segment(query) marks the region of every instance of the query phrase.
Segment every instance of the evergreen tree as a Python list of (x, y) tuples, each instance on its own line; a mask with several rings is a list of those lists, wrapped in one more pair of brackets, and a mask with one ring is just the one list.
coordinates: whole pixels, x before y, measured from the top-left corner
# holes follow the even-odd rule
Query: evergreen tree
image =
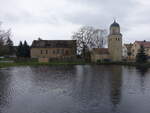
[(30, 57), (30, 48), (26, 41), (24, 41), (23, 49), (24, 55), (24, 57)]
[(30, 56), (30, 48), (26, 41), (25, 40), (23, 44), (20, 40), (20, 43), (17, 49), (17, 57), (29, 58)]
[(136, 62), (141, 63), (146, 63), (147, 61), (147, 55), (145, 54), (145, 50), (143, 45), (141, 45), (138, 53), (137, 54), (136, 58)]
[(23, 46), (22, 41), (20, 41), (19, 46), (17, 48), (17, 52), (16, 53), (17, 57), (23, 57), (24, 56), (23, 53)]

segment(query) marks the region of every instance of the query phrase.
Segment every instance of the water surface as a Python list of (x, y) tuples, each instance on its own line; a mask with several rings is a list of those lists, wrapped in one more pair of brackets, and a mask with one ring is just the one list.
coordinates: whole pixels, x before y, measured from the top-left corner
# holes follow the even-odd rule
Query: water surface
[(4, 69), (0, 69), (0, 113), (150, 113), (150, 70), (132, 67), (114, 66), (102, 66), (79, 65), (75, 66), (55, 66), (47, 67), (49, 66), (27, 67), (13, 67)]

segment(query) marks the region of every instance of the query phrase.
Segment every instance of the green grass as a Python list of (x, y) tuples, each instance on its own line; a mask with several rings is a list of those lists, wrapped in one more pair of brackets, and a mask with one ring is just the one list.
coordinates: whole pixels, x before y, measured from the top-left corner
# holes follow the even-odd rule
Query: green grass
[[(25, 60), (27, 61), (23, 60), (21, 61), (20, 59), (19, 61), (11, 62), (0, 62), (0, 68), (8, 67), (17, 66), (45, 66), (60, 65), (84, 65), (88, 64), (93, 65), (93, 63), (83, 62), (85, 61), (73, 62), (64, 62), (66, 61), (62, 62), (58, 62), (60, 61), (56, 62), (42, 63), (40, 63), (34, 60)], [(132, 66), (146, 67), (150, 68), (150, 63), (143, 63), (141, 64), (133, 62), (97, 62), (96, 65), (117, 65)]]
[(98, 62), (95, 64), (100, 65), (122, 65), (129, 66), (133, 66), (146, 67), (150, 67), (150, 63), (143, 63), (129, 62)]
[(14, 62), (12, 63), (0, 63), (0, 68), (8, 67), (17, 66), (44, 66), (47, 65), (45, 66), (59, 65), (84, 65), (89, 63), (83, 62), (54, 62), (46, 63), (32, 62)]

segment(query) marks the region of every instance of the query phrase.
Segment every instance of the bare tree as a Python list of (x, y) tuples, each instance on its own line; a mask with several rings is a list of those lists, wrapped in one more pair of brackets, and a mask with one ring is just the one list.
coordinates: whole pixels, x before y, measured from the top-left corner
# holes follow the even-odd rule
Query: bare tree
[(104, 47), (104, 46), (106, 43), (106, 34), (107, 34), (106, 30), (96, 29), (92, 28), (94, 27), (88, 26), (84, 26), (82, 27), (76, 32), (72, 35), (72, 39), (77, 41), (77, 52), (78, 54), (83, 56), (84, 57), (85, 57), (85, 53), (91, 49), (92, 48), (97, 48)]
[(4, 55), (9, 52), (6, 50), (8, 50), (7, 45), (9, 39), (10, 41), (11, 34), (11, 30), (10, 29), (8, 30), (3, 30), (1, 27), (2, 22), (1, 24), (0, 22), (0, 56)]
[(77, 42), (77, 53), (80, 54), (84, 53), (83, 50), (84, 52), (86, 48), (90, 48), (92, 44), (92, 38), (90, 37), (92, 37), (94, 32), (94, 28), (89, 26), (83, 26), (85, 27), (81, 27), (78, 31), (74, 33), (72, 37), (74, 41), (75, 39)]
[(95, 48), (104, 48), (105, 44), (106, 46), (107, 40), (107, 31), (104, 29), (95, 29), (95, 30), (94, 34), (92, 38), (94, 45), (93, 43), (94, 47)]

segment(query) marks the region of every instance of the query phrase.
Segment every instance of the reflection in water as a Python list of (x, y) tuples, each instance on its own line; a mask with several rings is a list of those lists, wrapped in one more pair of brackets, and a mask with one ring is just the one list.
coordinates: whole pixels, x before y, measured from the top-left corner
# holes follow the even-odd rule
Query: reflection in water
[[(10, 81), (11, 83), (9, 73), (5, 74), (5, 72), (8, 70), (0, 70), (0, 108), (3, 108), (4, 107), (8, 105), (9, 89), (8, 91), (9, 85)], [(1, 113), (1, 109), (0, 110)]]
[[(145, 70), (139, 71), (135, 68), (131, 68), (119, 66), (112, 66), (80, 65), (75, 66), (55, 66), (47, 67), (49, 66), (27, 67), (14, 67), (7, 70), (0, 70), (0, 112), (5, 113), (141, 113), (140, 109), (143, 110), (143, 113), (150, 113), (150, 108), (148, 107), (150, 100), (150, 81), (149, 70)], [(141, 80), (142, 76), (143, 86), (145, 93), (141, 92)]]
[(121, 96), (121, 92), (122, 78), (122, 67), (120, 66), (112, 66), (111, 69), (111, 76), (112, 74), (111, 79), (111, 100), (114, 106), (113, 109), (113, 111), (116, 111), (117, 107), (118, 104), (119, 106)]
[(145, 67), (136, 67), (136, 68), (141, 75), (144, 76), (145, 76), (145, 75), (148, 71), (149, 68)]
[(141, 67), (136, 67), (136, 68), (138, 72), (139, 74), (140, 72), (140, 78), (141, 86), (141, 90), (144, 94), (145, 89), (145, 85), (144, 87), (145, 82), (144, 84), (146, 76), (148, 72), (148, 68), (144, 67), (139, 66)]

